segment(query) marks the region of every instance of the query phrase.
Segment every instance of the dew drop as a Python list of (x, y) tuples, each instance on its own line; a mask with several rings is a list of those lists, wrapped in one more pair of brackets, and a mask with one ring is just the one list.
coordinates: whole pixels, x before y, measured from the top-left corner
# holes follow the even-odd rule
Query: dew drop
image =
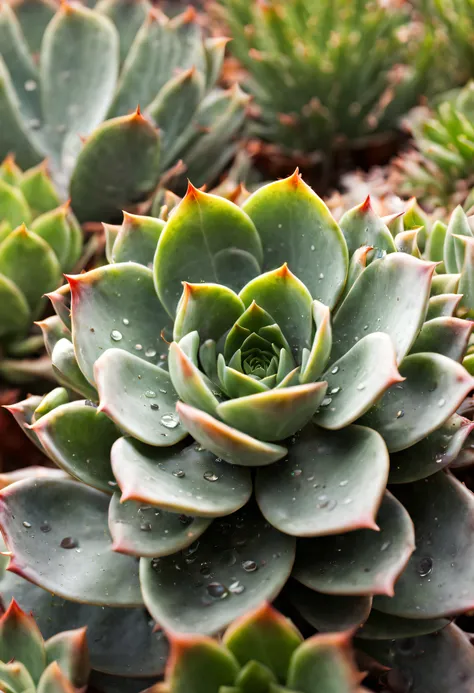
[(46, 521), (44, 521), (40, 526), (40, 531), (44, 533), (47, 533), (51, 531), (51, 527), (49, 523)]
[(66, 549), (73, 549), (78, 547), (79, 546), (79, 542), (75, 539), (72, 537), (66, 537), (62, 539), (60, 543), (60, 547)]
[(156, 392), (152, 390), (146, 390), (145, 393), (145, 397), (150, 398), (155, 398), (156, 396)]
[(396, 418), (399, 419), (404, 417), (405, 413), (403, 409), (402, 409), (398, 411), (396, 415)]
[(332, 374), (336, 374), (339, 370), (339, 367), (337, 366), (335, 366), (331, 371)]
[(151, 409), (155, 411), (159, 410), (159, 405), (156, 403), (152, 403), (150, 406)]
[(145, 356), (149, 358), (152, 358), (156, 356), (156, 350), (153, 348), (148, 348), (145, 352)]
[(108, 485), (111, 487), (115, 487), (117, 486), (117, 482), (115, 481), (108, 481)]
[(301, 476), (302, 472), (302, 470), (300, 469), (294, 469), (291, 473), (291, 474), (293, 477), (297, 477)]
[(238, 581), (234, 581), (229, 587), (229, 591), (233, 594), (240, 594), (244, 592), (245, 591), (245, 587)]
[(328, 511), (332, 511), (337, 505), (337, 501), (334, 499), (333, 499), (329, 501), (327, 505), (327, 509)]
[(439, 399), (437, 404), (438, 404), (439, 407), (441, 407), (445, 405), (446, 404), (446, 400), (444, 398), (440, 398), (442, 399)]
[(314, 251), (315, 249), (315, 245), (312, 244), (310, 247), (311, 251)]
[(26, 521), (23, 521), (23, 526), (26, 528), (31, 528), (32, 524)]
[(333, 395), (338, 393), (339, 391), (340, 393), (341, 388), (342, 387), (339, 386), (335, 387), (330, 390), (330, 394)]
[(135, 344), (134, 348), (136, 349), (134, 350), (141, 351), (143, 348), (144, 347), (140, 344)]
[(189, 526), (193, 521), (193, 518), (189, 516), (182, 514), (181, 514), (178, 519), (181, 524), (185, 526)]
[(84, 403), (85, 405), (90, 407), (97, 408), (97, 404), (93, 402), (90, 400), (86, 399)]
[(391, 544), (391, 541), (385, 541), (381, 546), (380, 551), (382, 552), (389, 548)]
[(174, 429), (178, 427), (179, 425), (179, 421), (176, 415), (172, 413), (168, 413), (161, 416), (160, 422), (164, 427), (170, 429)]
[(119, 330), (115, 329), (111, 331), (110, 336), (113, 341), (120, 341), (123, 337), (122, 333)]
[(325, 397), (322, 401), (320, 405), (321, 407), (325, 407), (329, 405), (332, 401), (332, 398), (330, 397)]
[(130, 323), (129, 319), (125, 318), (123, 318), (122, 323), (126, 326), (128, 326)]
[(342, 480), (339, 484), (340, 487), (344, 487), (348, 484), (348, 480), (346, 479), (344, 480)]
[(177, 470), (172, 472), (173, 476), (177, 477), (178, 478), (184, 478), (185, 476), (185, 472), (182, 470)]
[(366, 384), (364, 383), (360, 383), (358, 384), (356, 389), (360, 391), (364, 390), (366, 386)]
[(145, 523), (140, 524), (140, 529), (141, 531), (145, 531), (147, 532), (152, 530), (152, 526), (151, 523), (147, 522), (143, 522)]
[(319, 279), (324, 279), (324, 273), (320, 273), (319, 275)]
[(29, 80), (28, 80), (24, 83), (24, 87), (27, 92), (31, 92), (36, 90), (37, 88), (37, 83), (35, 80), (31, 79)]
[(218, 475), (211, 471), (206, 471), (205, 473), (204, 471), (203, 477), (206, 481), (213, 482), (219, 481), (217, 480), (219, 479)]
[(258, 568), (256, 562), (251, 560), (247, 560), (242, 563), (242, 568), (247, 572), (255, 572)]
[(165, 394), (167, 394), (167, 390), (162, 388), (159, 389), (160, 393)]
[(429, 557), (424, 557), (420, 559), (417, 567), (417, 571), (420, 577), (425, 577), (429, 575), (432, 571), (433, 567), (433, 560)]

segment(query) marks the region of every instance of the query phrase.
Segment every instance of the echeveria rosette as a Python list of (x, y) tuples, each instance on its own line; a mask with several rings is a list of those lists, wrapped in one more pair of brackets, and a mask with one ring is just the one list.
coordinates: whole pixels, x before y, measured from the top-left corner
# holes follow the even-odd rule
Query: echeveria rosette
[[(474, 384), (461, 363), (472, 325), (445, 312), (433, 330), (428, 317), (439, 289), (431, 279), (436, 265), (400, 251), (389, 228), (366, 203), (346, 213), (338, 226), (316, 194), (296, 175), (257, 190), (240, 208), (230, 201), (191, 188), (166, 221), (127, 214), (122, 227), (107, 227), (109, 265), (69, 278), (71, 294), (56, 291), (53, 302), (64, 322), (62, 337), (48, 324), (44, 328), (57, 374), (86, 399), (64, 403), (64, 390), (56, 390), (40, 402), (26, 399), (13, 410), (15, 417), (58, 465), (82, 482), (39, 480), (19, 482), (2, 493), (1, 522), (13, 558), (9, 569), (65, 599), (132, 608), (144, 603), (156, 621), (172, 631), (215, 633), (264, 599), (273, 600), (293, 574), (286, 591), (305, 617), (320, 630), (346, 629), (366, 622), (360, 637), (380, 638), (396, 625), (398, 637), (433, 632), (447, 624), (446, 617), (471, 608), (474, 562), (467, 538), (474, 505), (472, 494), (444, 469), (456, 460), (473, 425), (455, 412)], [(74, 537), (81, 553), (60, 548), (64, 537)], [(36, 527), (47, 518), (52, 530), (41, 536)], [(23, 526), (26, 507), (31, 528)]]
[(7, 693), (20, 693), (24, 691), (43, 693), (72, 693), (83, 690), (87, 685), (90, 671), (88, 647), (86, 637), (86, 627), (59, 633), (45, 642), (32, 616), (25, 613), (13, 599), (0, 619), (0, 688)]

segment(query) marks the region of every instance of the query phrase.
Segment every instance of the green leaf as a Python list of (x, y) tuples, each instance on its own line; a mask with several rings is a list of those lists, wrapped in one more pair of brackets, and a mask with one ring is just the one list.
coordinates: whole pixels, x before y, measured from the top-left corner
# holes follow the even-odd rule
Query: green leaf
[[(107, 606), (142, 606), (135, 559), (112, 552), (109, 536), (105, 531), (110, 496), (75, 481), (34, 478), (8, 486), (0, 495), (0, 518), (6, 541), (13, 554), (9, 570), (52, 592), (61, 597), (75, 601)], [(45, 532), (40, 530), (41, 526), (50, 528)]]
[(0, 337), (7, 335), (13, 335), (17, 333), (25, 333), (30, 323), (30, 308), (24, 295), (12, 280), (0, 273)]
[(103, 222), (102, 225), (104, 231), (106, 242), (105, 252), (106, 258), (109, 263), (113, 263), (113, 247), (119, 232), (122, 226), (110, 224)]
[(396, 487), (397, 496), (409, 513), (415, 526), (416, 549), (397, 583), (394, 598), (378, 597), (374, 600), (374, 605), (379, 611), (407, 618), (438, 618), (462, 612), (472, 608), (473, 601), (470, 590), (473, 579), (474, 551), (470, 538), (470, 524), (474, 515), (474, 502), (472, 494), (466, 487), (453, 477), (441, 472), (424, 480)]
[(290, 688), (306, 693), (352, 693), (359, 678), (359, 674), (353, 660), (348, 632), (339, 634), (319, 634), (305, 641), (293, 655), (291, 662), (287, 683)]
[(334, 362), (342, 356), (358, 341), (371, 332), (385, 332), (390, 336), (395, 346), (398, 364), (409, 350), (423, 322), (426, 311), (434, 265), (417, 259), (403, 253), (392, 253), (384, 258), (374, 261), (362, 272), (337, 312), (333, 325), (333, 348), (331, 356)]
[(432, 280), (431, 291), (431, 297), (449, 293), (457, 293), (461, 276), (461, 274), (447, 274), (435, 275)]
[(389, 483), (405, 483), (420, 480), (438, 472), (456, 460), (473, 428), (473, 423), (459, 415), (454, 414), (438, 428), (414, 445), (390, 456), (390, 468)]
[(330, 357), (332, 345), (332, 340), (331, 317), (329, 308), (318, 301), (313, 301), (312, 306), (312, 312), (316, 330), (311, 348), (308, 353), (306, 362), (300, 376), (300, 382), (303, 384), (315, 381), (323, 372)]
[(240, 298), (230, 288), (214, 284), (191, 284), (183, 281), (183, 292), (177, 308), (173, 334), (174, 341), (178, 341), (191, 332), (198, 331), (201, 342), (211, 339), (217, 342), (233, 325), (244, 312), (245, 308)]
[[(279, 329), (275, 323), (273, 317), (259, 306), (253, 300), (245, 311), (236, 321), (230, 330), (226, 338), (224, 348), (224, 356), (226, 361), (231, 361), (232, 357), (243, 345), (246, 339), (253, 333), (264, 336), (266, 328), (275, 328)], [(281, 347), (289, 350), (289, 346), (280, 329), (277, 344)], [(275, 340), (275, 334), (272, 334), (270, 339)]]
[(13, 660), (23, 664), (35, 683), (38, 682), (46, 664), (43, 638), (33, 618), (22, 611), (14, 599), (0, 619), (0, 661), (7, 663)]
[(25, 666), (19, 662), (12, 661), (8, 663), (0, 662), (0, 686), (3, 693), (22, 693), (28, 691), (35, 691), (35, 686), (34, 682)]
[[(299, 542), (296, 562), (293, 575), (298, 580), (308, 587), (323, 593), (346, 596), (382, 594), (393, 596), (395, 582), (406, 565), (415, 547), (413, 526), (407, 511), (390, 493), (386, 492), (379, 509), (374, 527), (338, 535), (314, 538)], [(380, 531), (373, 531), (377, 526)]]
[(52, 662), (46, 669), (40, 679), (37, 689), (37, 693), (74, 693), (74, 688), (70, 682), (63, 673), (57, 662)]
[(118, 494), (113, 495), (109, 509), (109, 528), (113, 542), (113, 550), (129, 555), (141, 557), (155, 557), (173, 554), (187, 547), (197, 540), (210, 524), (210, 520), (182, 515), (172, 512), (161, 511), (155, 506), (143, 505), (143, 502), (131, 501), (121, 502)]
[[(31, 168), (23, 174), (20, 182), (19, 187), (30, 207), (33, 218), (55, 209), (60, 206), (61, 201), (49, 175), (46, 163), (42, 162), (37, 167)], [(29, 0), (32, 2), (39, 5), (38, 0)]]
[(132, 500), (141, 502), (166, 511), (208, 518), (225, 516), (243, 507), (250, 497), (252, 490), (251, 478), (249, 470), (222, 462), (196, 444), (188, 445), (182, 444), (169, 450), (149, 447), (126, 438), (121, 438), (114, 446), (112, 452), (112, 465), (122, 493), (122, 502)]
[(37, 321), (36, 325), (40, 327), (42, 334), (47, 354), (51, 357), (53, 351), (58, 341), (64, 338), (71, 339), (71, 335), (68, 329), (64, 325), (57, 315), (54, 315), (41, 321)]
[(327, 383), (320, 382), (272, 390), (232, 400), (225, 401), (217, 406), (216, 413), (227, 424), (256, 438), (269, 441), (280, 441), (294, 434), (305, 426), (311, 419), (323, 400), (327, 389)]
[(459, 283), (458, 291), (462, 296), (460, 304), (460, 314), (464, 317), (472, 319), (474, 315), (474, 283), (473, 279), (474, 259), (474, 239), (469, 238), (465, 238), (461, 241), (456, 237), (456, 241), (463, 246), (464, 259), (461, 276)]
[(44, 396), (34, 412), (33, 420), (36, 422), (43, 416), (58, 407), (69, 402), (69, 396), (67, 391), (64, 387), (55, 388)]
[(314, 420), (321, 426), (333, 430), (340, 429), (352, 423), (366, 412), (388, 388), (404, 380), (397, 370), (395, 349), (391, 339), (387, 334), (375, 332), (364, 337), (351, 348), (344, 356), (334, 363), (322, 377), (328, 383), (326, 399), (322, 402), (319, 410)]
[(181, 427), (175, 412), (175, 408), (178, 397), (174, 389), (167, 371), (121, 349), (108, 349), (97, 361), (95, 367), (95, 375), (100, 396), (100, 410), (104, 412), (125, 432), (145, 443), (161, 447), (173, 445), (186, 437), (186, 431)]
[(340, 230), (323, 201), (302, 180), (297, 171), (293, 175), (286, 179), (263, 186), (246, 201), (243, 208), (253, 221), (261, 238), (265, 253), (263, 271), (272, 270), (286, 263), (307, 287), (313, 298), (332, 308), (336, 305), (345, 284), (348, 262), (347, 248)]
[(457, 307), (462, 297), (458, 294), (440, 294), (429, 299), (428, 310), (425, 320), (428, 321), (441, 317), (453, 317)]
[(251, 661), (240, 670), (236, 681), (237, 685), (237, 690), (244, 690), (250, 693), (266, 693), (271, 685), (276, 684), (277, 682), (273, 673), (269, 668), (257, 661)]
[(373, 608), (369, 617), (357, 632), (357, 638), (365, 639), (388, 640), (392, 641), (399, 638), (407, 638), (419, 635), (424, 635), (438, 631), (448, 625), (449, 621), (445, 619), (407, 619), (383, 613)]
[(80, 221), (91, 221), (110, 220), (117, 216), (118, 211), (143, 200), (156, 187), (160, 173), (160, 134), (138, 109), (135, 113), (105, 121), (101, 126), (97, 127), (86, 142), (77, 159), (70, 185), (71, 205)]
[(287, 452), (286, 447), (260, 441), (219, 421), (210, 415), (179, 401), (176, 408), (182, 424), (198, 443), (218, 457), (230, 463), (245, 466), (261, 466), (271, 464), (285, 456)]
[(410, 351), (411, 354), (423, 352), (431, 352), (441, 354), (455, 361), (461, 361), (466, 352), (473, 325), (465, 320), (452, 317), (439, 317), (425, 322), (417, 338)]
[(46, 242), (35, 234), (28, 231), (25, 226), (21, 226), (10, 234), (0, 246), (0, 273), (12, 281), (23, 293), (33, 314), (39, 311), (43, 302), (43, 294), (56, 288), (60, 281), (60, 268), (56, 257), (53, 251)]
[(62, 384), (94, 402), (98, 400), (97, 391), (89, 383), (85, 378), (77, 363), (76, 356), (73, 345), (69, 338), (62, 338), (57, 341), (51, 353), (51, 359), (53, 370), (57, 378)]
[(120, 0), (99, 0), (95, 6), (95, 10), (106, 16), (113, 21), (118, 31), (120, 39), (120, 64), (124, 62), (137, 33), (150, 11), (152, 6), (147, 0), (136, 0), (130, 3), (128, 2), (124, 3)]
[(150, 268), (153, 266), (153, 261), (158, 241), (164, 226), (164, 222), (155, 218), (130, 214), (124, 211), (124, 218), (123, 223), (115, 239), (111, 253), (111, 262), (125, 262), (130, 261), (138, 263)]
[(184, 637), (173, 635), (171, 639), (171, 656), (167, 673), (167, 682), (173, 693), (219, 693), (221, 686), (230, 685), (234, 683), (239, 672), (239, 666), (232, 654), (212, 639), (204, 636)]
[(307, 348), (311, 346), (312, 323), (312, 301), (310, 293), (303, 283), (290, 271), (285, 263), (282, 267), (259, 276), (249, 282), (240, 293), (240, 297), (247, 308), (255, 301), (259, 307), (266, 311), (281, 328), (295, 355), (300, 355), (303, 348)]
[(403, 450), (417, 443), (442, 425), (456, 410), (473, 386), (472, 378), (461, 365), (439, 354), (422, 353), (410, 355), (404, 359), (400, 367), (400, 373), (406, 380), (389, 388), (375, 406), (364, 415), (361, 422), (379, 432), (383, 437), (390, 452)]
[(224, 635), (223, 642), (226, 647), (235, 657), (242, 668), (254, 660), (264, 665), (282, 682), (286, 681), (291, 657), (303, 640), (302, 636), (290, 620), (286, 618), (268, 604), (263, 604), (253, 611), (246, 614), (229, 626)]
[(256, 495), (259, 506), (266, 519), (281, 531), (296, 536), (318, 536), (365, 528), (376, 529), (375, 519), (387, 481), (389, 462), (386, 447), (381, 437), (373, 430), (359, 426), (351, 426), (336, 432), (329, 432), (310, 423), (288, 447), (288, 458), (266, 469), (257, 470)]
[(473, 233), (471, 229), (466, 215), (460, 205), (455, 209), (450, 218), (446, 234), (444, 245), (444, 260), (447, 273), (454, 273), (461, 272), (463, 264), (463, 256), (462, 251), (460, 254), (461, 247), (457, 245), (455, 236), (463, 236), (472, 237)]
[(31, 230), (46, 241), (53, 250), (61, 267), (65, 267), (70, 254), (71, 238), (70, 228), (68, 216), (69, 216), (68, 205), (63, 205), (36, 218), (31, 225)]
[[(195, 283), (214, 282), (239, 290), (243, 283), (258, 273), (258, 265), (262, 257), (261, 242), (253, 224), (246, 214), (230, 201), (204, 193), (189, 185), (188, 192), (167, 223), (160, 238), (155, 258), (154, 270), (157, 292), (163, 304), (172, 316), (175, 312), (182, 290), (182, 281)], [(232, 272), (227, 271), (227, 259), (232, 261)], [(237, 277), (237, 286), (233, 279)]]
[(289, 584), (288, 595), (291, 603), (308, 623), (320, 632), (339, 632), (358, 627), (366, 621), (371, 611), (372, 600), (371, 596), (344, 596), (323, 594), (307, 587), (293, 579)]
[[(221, 520), (216, 520), (197, 542), (179, 554), (153, 561), (140, 559), (140, 577), (144, 599), (149, 612), (166, 629), (177, 632), (213, 634), (225, 627), (237, 617), (260, 605), (265, 600), (273, 600), (285, 583), (293, 565), (295, 544), (294, 538), (283, 535), (265, 522), (254, 506), (248, 506)], [(178, 570), (181, 579), (175, 579)]]
[(395, 244), (392, 235), (384, 222), (374, 211), (370, 202), (370, 196), (363, 203), (347, 211), (340, 219), (340, 227), (346, 241), (350, 258), (361, 246), (369, 246), (378, 250), (392, 253), (396, 251)]
[(85, 400), (72, 402), (53, 409), (50, 413), (43, 416), (33, 425), (33, 429), (49, 457), (60, 467), (82, 482), (107, 493), (113, 492), (110, 483), (114, 480), (110, 463), (110, 451), (113, 444), (120, 434), (112, 422), (89, 401)]
[(15, 5), (14, 10), (16, 16), (19, 22), (30, 50), (33, 55), (39, 53), (44, 30), (54, 14), (57, 8), (52, 0), (23, 0)]
[(4, 408), (10, 412), (22, 430), (35, 445), (41, 449), (41, 446), (35, 433), (31, 430), (30, 425), (33, 421), (34, 412), (38, 405), (41, 403), (42, 397), (31, 395), (26, 399), (11, 405), (4, 405)]
[(86, 636), (86, 626), (75, 630), (65, 631), (57, 634), (48, 640), (45, 645), (47, 664), (56, 661), (62, 672), (73, 685), (76, 689), (87, 685), (90, 672), (90, 668), (89, 655)]
[(52, 292), (46, 294), (50, 300), (55, 312), (69, 332), (71, 331), (71, 316), (70, 312), (71, 308), (71, 296), (69, 284), (65, 284)]
[(49, 142), (55, 154), (55, 164), (66, 168), (66, 177), (73, 167), (73, 162), (80, 148), (79, 135), (87, 136), (104, 120), (113, 96), (118, 75), (119, 57), (118, 35), (112, 23), (105, 17), (85, 7), (65, 4), (61, 6), (47, 28), (42, 42), (40, 64), (42, 109)]
[(72, 314), (74, 346), (79, 366), (89, 382), (94, 383), (93, 367), (97, 359), (109, 348), (119, 348), (136, 355), (152, 364), (162, 363), (162, 355), (166, 356), (168, 347), (161, 337), (161, 333), (170, 327), (171, 323), (156, 296), (151, 270), (135, 263), (121, 263), (101, 267), (86, 273), (68, 278), (72, 295)]
[(23, 223), (28, 224), (31, 222), (31, 212), (28, 204), (20, 189), (9, 184), (0, 179), (0, 216), (2, 220), (8, 222), (13, 229)]

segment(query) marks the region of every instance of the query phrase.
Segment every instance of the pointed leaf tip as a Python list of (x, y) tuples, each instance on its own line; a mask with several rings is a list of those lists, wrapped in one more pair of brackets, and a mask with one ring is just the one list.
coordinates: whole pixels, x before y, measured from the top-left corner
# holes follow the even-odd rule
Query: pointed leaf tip
[(368, 212), (373, 209), (372, 208), (370, 195), (367, 195), (366, 199), (365, 200), (360, 206), (360, 210), (363, 212)]

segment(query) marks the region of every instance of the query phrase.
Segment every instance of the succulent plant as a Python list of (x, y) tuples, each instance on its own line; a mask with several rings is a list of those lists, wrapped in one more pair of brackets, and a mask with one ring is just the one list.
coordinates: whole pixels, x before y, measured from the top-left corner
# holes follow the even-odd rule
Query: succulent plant
[(37, 693), (72, 693), (86, 689), (90, 669), (85, 628), (59, 633), (45, 642), (33, 618), (20, 609), (16, 602), (12, 600), (9, 607), (0, 618), (0, 689), (6, 693), (18, 693), (39, 691)]
[(62, 280), (62, 273), (75, 269), (82, 251), (82, 232), (67, 203), (62, 205), (43, 164), (24, 172), (19, 169), (12, 158), (8, 157), (0, 166), (0, 376), (4, 379), (17, 382), (27, 381), (50, 373), (49, 360), (31, 357), (43, 352), (43, 341), (40, 331), (36, 334), (32, 333), (33, 321), (42, 317), (46, 302), (44, 294), (57, 288)]
[(473, 162), (474, 142), (474, 82), (470, 82), (461, 90), (447, 95), (446, 99), (441, 101), (435, 112), (423, 110), (420, 114), (409, 121), (408, 126), (414, 138), (414, 148), (397, 158), (392, 165), (392, 173), (388, 184), (404, 197), (414, 196), (426, 209), (433, 210), (440, 206), (451, 211), (458, 203), (463, 204), (474, 184), (474, 166)]
[[(474, 380), (461, 365), (473, 324), (453, 316), (449, 279), (432, 278), (436, 264), (412, 256), (409, 241), (402, 246), (367, 202), (347, 212), (337, 225), (320, 198), (296, 175), (260, 188), (242, 206), (190, 187), (186, 196), (172, 211), (167, 220), (127, 215), (122, 227), (107, 226), (109, 265), (69, 278), (70, 297), (65, 289), (51, 296), (58, 316), (42, 323), (54, 368), (63, 383), (86, 399), (67, 401), (67, 391), (59, 387), (43, 398), (30, 398), (10, 408), (21, 425), (58, 465), (79, 481), (40, 479), (20, 481), (1, 491), (0, 524), (12, 557), (8, 570), (67, 600), (111, 607), (146, 607), (154, 620), (173, 632), (216, 633), (247, 610), (275, 597), (293, 575), (286, 589), (297, 609), (317, 630), (343, 630), (363, 624), (359, 638), (404, 637), (439, 631), (450, 617), (473, 606), (474, 551), (469, 540), (474, 501), (472, 494), (447, 468), (455, 464), (474, 424), (455, 412), (473, 387)], [(61, 318), (65, 336), (58, 340), (50, 323)]]
[[(134, 205), (142, 200), (156, 188), (163, 175), (176, 177), (183, 167), (175, 167), (182, 158), (189, 175), (202, 184), (216, 178), (233, 155), (236, 148), (234, 138), (242, 123), (248, 98), (236, 87), (228, 91), (213, 89), (219, 74), (227, 39), (221, 38), (204, 39), (192, 8), (170, 20), (146, 1), (126, 2), (119, 0), (102, 0), (93, 11), (79, 4), (62, 3), (47, 24), (39, 47), (38, 32), (52, 12), (48, 0), (24, 1), (11, 6), (3, 2), (0, 14), (0, 98), (3, 126), (0, 138), (0, 154), (14, 151), (20, 166), (29, 167), (48, 157), (54, 180), (63, 194), (71, 198), (73, 209), (81, 221), (111, 221), (117, 211)], [(37, 62), (30, 51), (40, 49)], [(41, 7), (42, 22), (36, 17)]]
[(304, 641), (302, 636), (291, 622), (269, 606), (263, 605), (242, 617), (231, 625), (224, 634), (220, 643), (206, 636), (171, 635), (171, 652), (166, 672), (165, 682), (150, 690), (162, 693), (271, 693), (298, 691), (300, 693), (355, 693), (364, 691), (359, 684), (362, 676), (355, 665), (350, 643), (350, 633), (321, 634)]
[(245, 0), (219, 0), (219, 13), (227, 23), (233, 38), (230, 49), (249, 73), (247, 85), (255, 100), (253, 134), (262, 140), (279, 146), (283, 151), (308, 154), (318, 152), (323, 154), (327, 164), (355, 148), (367, 148), (369, 142), (380, 142), (393, 135), (400, 117), (416, 104), (420, 93), (426, 91), (427, 72), (431, 58), (431, 35), (417, 36), (416, 56), (412, 51), (411, 31), (418, 31), (407, 7), (384, 7), (379, 2), (336, 0), (292, 0), (285, 2), (274, 0), (250, 3)]

